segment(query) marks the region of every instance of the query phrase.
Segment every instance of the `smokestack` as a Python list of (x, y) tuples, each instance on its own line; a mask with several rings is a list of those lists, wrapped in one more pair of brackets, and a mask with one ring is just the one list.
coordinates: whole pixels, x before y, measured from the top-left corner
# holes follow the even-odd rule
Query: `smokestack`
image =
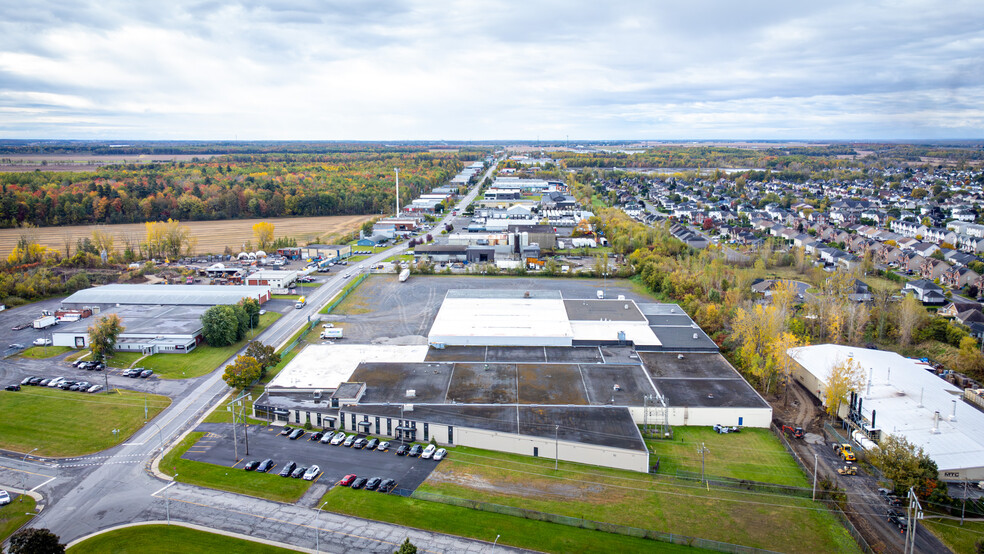
[(871, 421), (871, 427), (872, 429), (876, 429), (876, 423), (875, 419), (876, 415), (876, 410), (872, 410)]
[(862, 400), (859, 396), (857, 404), (857, 412), (859, 415), (861, 414)]

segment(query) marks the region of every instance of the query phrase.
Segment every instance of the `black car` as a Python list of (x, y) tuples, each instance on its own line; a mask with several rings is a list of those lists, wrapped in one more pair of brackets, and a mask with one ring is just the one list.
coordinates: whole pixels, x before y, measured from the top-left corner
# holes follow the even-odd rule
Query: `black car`
[(413, 457), (417, 457), (422, 453), (423, 449), (423, 447), (419, 445), (413, 445), (410, 449), (408, 453), (409, 456)]
[(402, 445), (397, 449), (396, 454), (398, 456), (402, 456), (406, 455), (408, 448), (406, 445)]
[(57, 387), (63, 390), (69, 390), (75, 383), (72, 381), (66, 381), (62, 383)]
[(363, 477), (361, 477), (356, 479), (352, 482), (351, 487), (353, 489), (360, 489), (364, 487), (367, 481), (367, 479)]
[(289, 436), (287, 437), (291, 440), (295, 440), (302, 436), (305, 432), (303, 429), (299, 428), (294, 430), (293, 430)]
[(294, 429), (288, 426), (285, 426), (278, 435), (282, 436), (289, 435), (293, 430)]
[(373, 477), (367, 481), (365, 485), (365, 490), (376, 490), (382, 480), (380, 477)]
[(318, 441), (322, 438), (323, 434), (322, 432), (315, 432), (309, 437), (308, 441)]
[(40, 384), (44, 379), (40, 377), (35, 377), (30, 380), (29, 384), (33, 386), (36, 386)]
[(907, 516), (895, 510), (891, 510), (887, 512), (887, 520), (891, 523), (895, 524), (899, 529), (903, 535), (907, 530)]
[(21, 388), (19, 384), (10, 384), (12, 385), (7, 385), (5, 388), (6, 391), (20, 391)]
[(255, 471), (261, 473), (266, 473), (276, 465), (272, 459), (265, 459), (257, 466)]
[(93, 369), (91, 370), (101, 371), (105, 369), (106, 369), (106, 364), (103, 362), (96, 362), (89, 365), (91, 366), (86, 369)]
[(379, 444), (379, 440), (376, 438), (374, 438), (369, 440), (367, 444), (365, 445), (365, 449), (370, 450), (374, 450), (377, 446)]
[(284, 465), (279, 474), (279, 476), (284, 477), (289, 477), (297, 466), (295, 462), (291, 461)]
[(291, 474), (291, 478), (297, 479), (301, 478), (306, 472), (308, 468), (307, 466), (297, 466)]
[(394, 488), (396, 483), (394, 479), (389, 479), (389, 478), (382, 481), (379, 486), (378, 490), (379, 492), (388, 493)]
[(253, 460), (246, 463), (243, 468), (246, 471), (253, 471), (257, 469), (260, 463), (259, 461)]

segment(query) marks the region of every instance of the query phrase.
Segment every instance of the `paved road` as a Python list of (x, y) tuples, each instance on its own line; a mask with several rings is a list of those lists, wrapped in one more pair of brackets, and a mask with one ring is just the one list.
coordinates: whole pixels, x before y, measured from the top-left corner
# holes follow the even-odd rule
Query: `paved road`
[[(229, 391), (221, 377), (224, 365), (209, 375), (181, 382), (184, 390), (174, 391), (172, 404), (124, 444), (93, 455), (63, 460), (36, 460), (8, 452), (0, 460), (0, 484), (37, 490), (45, 496), (44, 509), (31, 526), (50, 528), (66, 542), (102, 529), (132, 522), (167, 518), (167, 503), (174, 519), (210, 527), (231, 530), (309, 548), (313, 547), (316, 512), (312, 509), (255, 499), (178, 483), (170, 487), (166, 495), (175, 501), (164, 503), (160, 491), (168, 483), (153, 476), (148, 468), (162, 448), (182, 435)], [(334, 552), (393, 551), (408, 532), (397, 526), (331, 514), (321, 514), (322, 549)], [(349, 281), (338, 274), (308, 296), (308, 306), (283, 315), (257, 338), (266, 344), (279, 345), (288, 339)], [(409, 534), (417, 545), (431, 551), (479, 552), (488, 550), (489, 544), (440, 534), (413, 531)], [(57, 372), (66, 373), (72, 371), (59, 362), (12, 359), (0, 366), (0, 377), (7, 378), (33, 373)], [(361, 263), (367, 267), (405, 251), (404, 243), (372, 256)], [(480, 187), (476, 186), (459, 203), (460, 210), (474, 199)], [(115, 376), (108, 378), (125, 386), (128, 379)], [(450, 220), (450, 213), (438, 225)]]

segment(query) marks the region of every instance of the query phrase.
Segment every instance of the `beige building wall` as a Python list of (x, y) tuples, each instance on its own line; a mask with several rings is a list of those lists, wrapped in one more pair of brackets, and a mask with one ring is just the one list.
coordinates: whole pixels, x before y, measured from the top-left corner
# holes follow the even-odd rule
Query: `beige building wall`
[[(720, 408), (698, 407), (671, 407), (667, 409), (668, 423), (672, 426), (712, 426), (716, 424), (732, 426), (740, 425), (744, 427), (769, 428), (772, 420), (772, 411), (770, 407), (754, 408), (742, 408), (724, 407)], [(629, 410), (637, 424), (642, 425), (647, 422), (643, 407), (630, 407)], [(648, 423), (659, 423), (660, 409), (649, 407)]]

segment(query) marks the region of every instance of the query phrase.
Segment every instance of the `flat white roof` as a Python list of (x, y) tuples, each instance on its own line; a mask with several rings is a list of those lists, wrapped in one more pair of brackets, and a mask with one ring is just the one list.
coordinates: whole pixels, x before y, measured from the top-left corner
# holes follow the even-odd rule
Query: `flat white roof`
[(429, 347), (425, 345), (400, 346), (394, 345), (348, 344), (344, 345), (333, 344), (331, 345), (309, 345), (290, 361), (266, 387), (276, 389), (336, 389), (340, 383), (346, 382), (361, 362), (379, 362), (402, 363), (424, 362)]
[[(793, 348), (788, 351), (790, 356), (821, 382), (828, 380), (832, 368), (850, 357), (861, 365), (865, 373), (865, 381), (871, 383), (861, 391), (862, 414), (870, 419), (872, 410), (877, 412), (875, 424), (885, 434), (899, 434), (920, 447), (937, 463), (941, 474), (951, 471), (984, 467), (984, 413), (963, 402), (961, 389), (950, 384), (927, 370), (927, 365), (892, 352), (826, 344)], [(940, 413), (939, 432), (934, 432), (934, 413)], [(951, 419), (955, 405), (956, 420)]]
[(429, 337), (484, 337), (505, 338), (521, 336), (527, 338), (564, 339), (569, 343), (574, 336), (561, 298), (456, 298), (446, 297), (429, 332)]
[(64, 300), (62, 304), (113, 304), (170, 305), (202, 305), (209, 306), (238, 303), (242, 298), (252, 298), (256, 299), (269, 293), (270, 287), (264, 286), (177, 285), (124, 284), (110, 284), (79, 290)]
[(633, 342), (635, 346), (658, 346), (662, 344), (649, 326), (647, 321), (607, 321), (571, 321), (574, 334), (574, 340), (582, 341), (614, 341), (619, 340), (618, 333), (621, 331), (625, 333), (625, 339)]

